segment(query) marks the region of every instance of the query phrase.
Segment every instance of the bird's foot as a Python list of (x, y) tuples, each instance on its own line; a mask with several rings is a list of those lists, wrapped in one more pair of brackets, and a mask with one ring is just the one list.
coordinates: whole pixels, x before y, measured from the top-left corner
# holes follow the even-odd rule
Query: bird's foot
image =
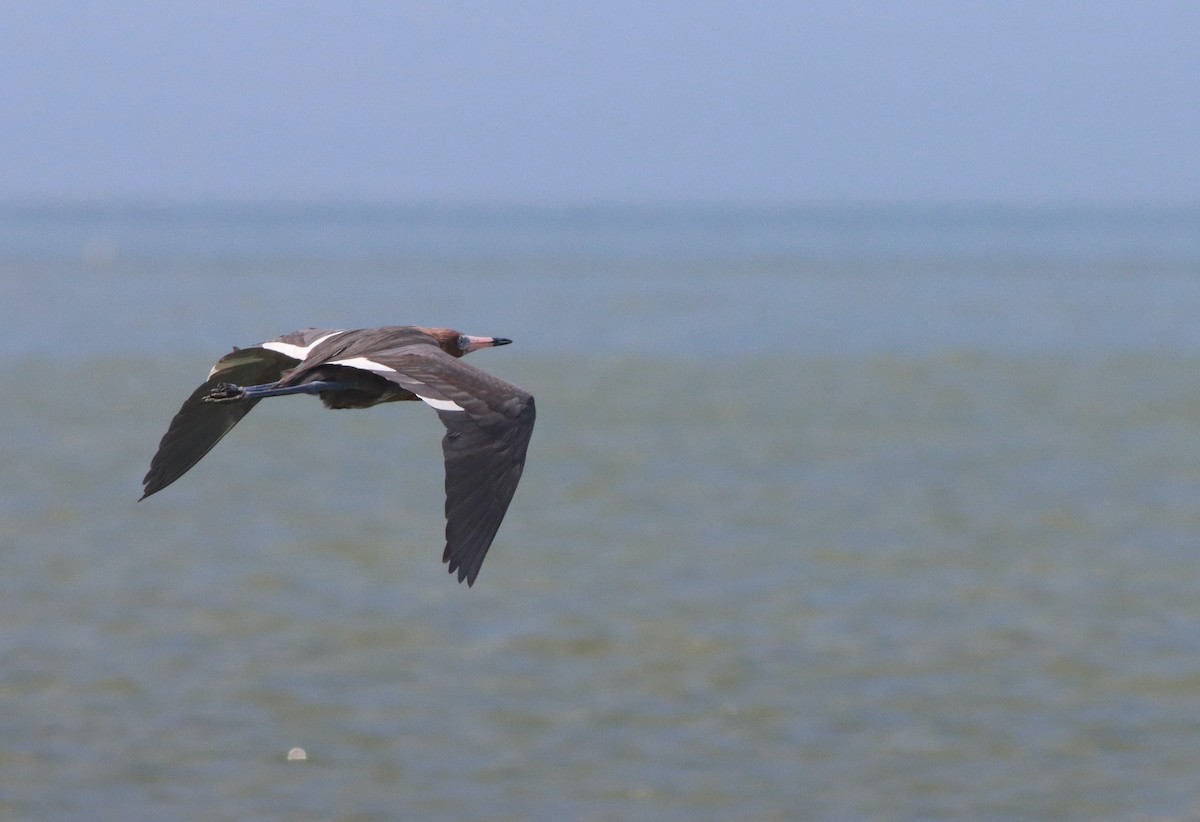
[(220, 383), (213, 388), (207, 395), (202, 398), (204, 402), (222, 402), (240, 400), (244, 398), (245, 394), (245, 388), (231, 383)]

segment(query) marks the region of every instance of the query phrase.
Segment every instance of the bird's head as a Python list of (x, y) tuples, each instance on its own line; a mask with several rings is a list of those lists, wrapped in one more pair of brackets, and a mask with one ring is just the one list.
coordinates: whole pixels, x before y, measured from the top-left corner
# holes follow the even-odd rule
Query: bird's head
[(455, 357), (461, 357), (468, 353), (483, 348), (505, 345), (512, 343), (510, 339), (495, 337), (475, 336), (467, 335), (453, 329), (441, 328), (422, 329), (435, 338), (442, 349), (447, 353)]

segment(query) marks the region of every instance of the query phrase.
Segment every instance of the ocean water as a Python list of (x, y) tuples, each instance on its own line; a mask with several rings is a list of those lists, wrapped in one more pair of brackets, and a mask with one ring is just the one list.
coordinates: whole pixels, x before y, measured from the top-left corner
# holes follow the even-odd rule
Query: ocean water
[[(1194, 819), (1200, 817), (1200, 318), (1200, 210), (572, 210), (11, 206), (0, 210), (0, 353), (10, 386), (1, 410), (0, 817), (16, 819), (663, 820)], [(303, 396), (266, 401), (178, 484), (139, 504), (140, 479), (172, 413), (223, 352), (304, 326), (357, 327), (414, 323), (512, 337), (515, 345), (472, 355), (472, 362), (535, 393), (540, 413), (523, 482), (474, 588), (456, 584), (441, 565), (441, 426), (422, 406), (331, 413)]]

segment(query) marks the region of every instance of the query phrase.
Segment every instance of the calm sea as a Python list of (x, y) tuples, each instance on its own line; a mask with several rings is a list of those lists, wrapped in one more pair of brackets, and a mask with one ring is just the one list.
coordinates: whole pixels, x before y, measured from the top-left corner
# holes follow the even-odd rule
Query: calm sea
[[(1200, 812), (1200, 210), (495, 210), (351, 208), (116, 208), (0, 208), (0, 352), (6, 377), (0, 436), (0, 818), (40, 820), (728, 820), (1188, 820)], [(364, 327), (385, 324), (445, 325), (516, 341), (471, 361), (534, 392), (540, 414), (523, 482), (474, 589), (456, 584), (442, 566), (440, 424), (416, 404), (334, 414), (307, 397), (267, 401), (177, 485), (139, 504), (140, 480), (171, 415), (223, 352), (305, 326)]]

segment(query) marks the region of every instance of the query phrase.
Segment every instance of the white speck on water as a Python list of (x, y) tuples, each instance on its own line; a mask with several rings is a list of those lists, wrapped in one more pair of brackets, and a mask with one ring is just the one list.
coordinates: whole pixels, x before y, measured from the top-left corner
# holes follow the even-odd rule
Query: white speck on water
[(303, 761), (307, 759), (306, 751), (300, 747), (292, 747), (287, 754), (287, 761)]

